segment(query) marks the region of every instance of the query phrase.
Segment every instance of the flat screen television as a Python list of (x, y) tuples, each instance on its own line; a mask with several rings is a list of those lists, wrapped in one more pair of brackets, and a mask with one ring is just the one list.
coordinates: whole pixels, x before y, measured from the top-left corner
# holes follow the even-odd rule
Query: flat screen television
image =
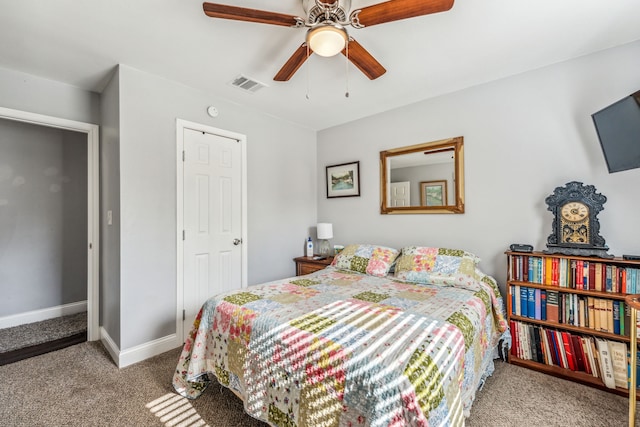
[(640, 90), (634, 93), (591, 115), (592, 116), (609, 172), (612, 173), (640, 167)]

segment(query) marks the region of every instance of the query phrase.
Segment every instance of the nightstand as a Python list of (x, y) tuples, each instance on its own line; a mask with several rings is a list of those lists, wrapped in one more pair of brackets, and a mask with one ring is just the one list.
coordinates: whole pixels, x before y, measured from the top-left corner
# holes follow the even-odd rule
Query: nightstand
[(311, 257), (302, 256), (302, 257), (293, 258), (296, 264), (296, 275), (299, 276), (309, 274), (314, 272), (325, 268), (330, 265), (333, 260), (333, 257), (329, 257), (325, 259), (319, 260), (315, 260)]

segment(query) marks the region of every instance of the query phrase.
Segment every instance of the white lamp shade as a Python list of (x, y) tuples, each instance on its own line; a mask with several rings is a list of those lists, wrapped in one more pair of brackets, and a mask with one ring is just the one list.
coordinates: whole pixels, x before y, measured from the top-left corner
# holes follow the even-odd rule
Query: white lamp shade
[(318, 239), (329, 239), (333, 238), (333, 234), (332, 225), (331, 223), (318, 223), (317, 226), (317, 235)]

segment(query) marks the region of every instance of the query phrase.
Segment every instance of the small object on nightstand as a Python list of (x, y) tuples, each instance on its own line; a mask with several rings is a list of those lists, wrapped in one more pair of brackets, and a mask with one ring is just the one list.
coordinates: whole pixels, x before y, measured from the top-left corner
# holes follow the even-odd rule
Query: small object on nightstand
[(313, 255), (313, 242), (311, 239), (311, 237), (308, 237), (308, 239), (306, 243), (306, 256), (308, 257), (312, 257)]

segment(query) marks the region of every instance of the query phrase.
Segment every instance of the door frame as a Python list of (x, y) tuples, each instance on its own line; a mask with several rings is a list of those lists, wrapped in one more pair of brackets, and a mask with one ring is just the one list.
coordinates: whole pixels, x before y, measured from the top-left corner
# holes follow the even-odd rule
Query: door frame
[(176, 230), (176, 238), (177, 274), (176, 281), (177, 285), (176, 330), (177, 346), (181, 346), (184, 342), (183, 330), (184, 288), (184, 245), (183, 241), (184, 219), (183, 211), (184, 207), (184, 130), (189, 129), (237, 140), (240, 144), (241, 150), (241, 226), (242, 230), (241, 235), (242, 242), (241, 249), (241, 288), (247, 287), (248, 273), (247, 259), (248, 251), (247, 226), (247, 170), (246, 135), (241, 134), (210, 126), (181, 119), (176, 119)]
[(0, 107), (0, 118), (54, 128), (83, 133), (87, 135), (87, 236), (87, 341), (94, 341), (100, 339), (99, 320), (99, 129), (98, 125), (23, 111)]

